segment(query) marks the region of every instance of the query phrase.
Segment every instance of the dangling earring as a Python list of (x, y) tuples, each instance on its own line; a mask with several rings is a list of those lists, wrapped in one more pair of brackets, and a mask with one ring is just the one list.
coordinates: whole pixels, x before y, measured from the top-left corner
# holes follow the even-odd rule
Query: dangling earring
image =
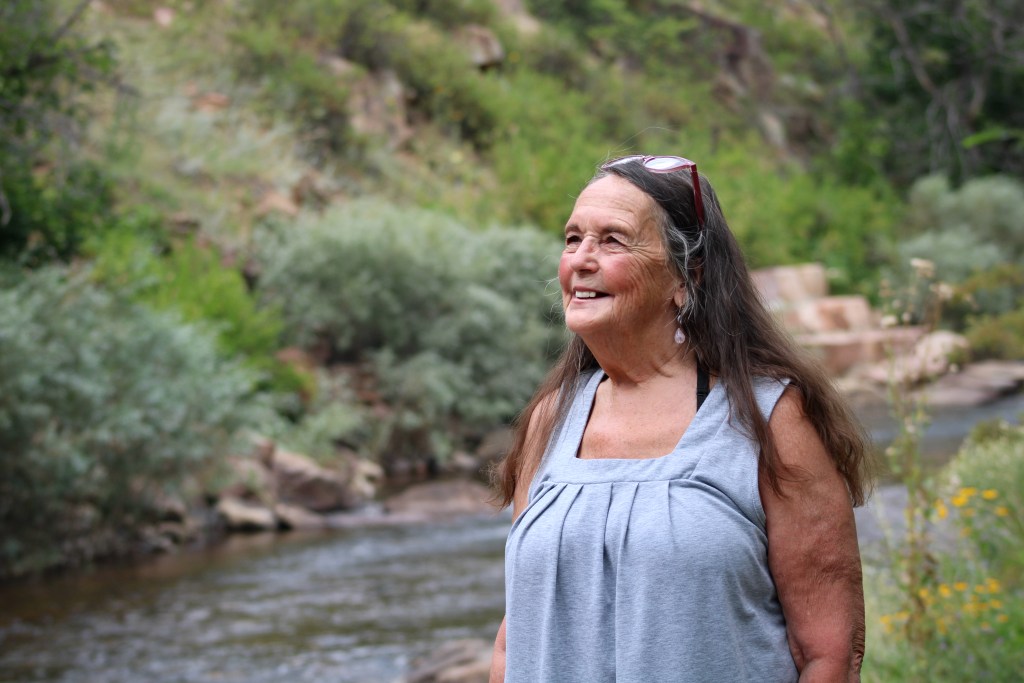
[(686, 336), (682, 328), (683, 320), (683, 313), (681, 308), (676, 317), (679, 326), (675, 331), (674, 336), (674, 340), (677, 345), (682, 345), (686, 340)]

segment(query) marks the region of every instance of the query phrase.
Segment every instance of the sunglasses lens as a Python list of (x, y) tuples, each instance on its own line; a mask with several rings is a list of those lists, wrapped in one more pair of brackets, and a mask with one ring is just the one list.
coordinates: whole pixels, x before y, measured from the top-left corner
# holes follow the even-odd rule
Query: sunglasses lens
[(654, 171), (670, 171), (686, 167), (687, 162), (679, 157), (665, 156), (659, 156), (648, 159), (644, 165), (648, 169)]

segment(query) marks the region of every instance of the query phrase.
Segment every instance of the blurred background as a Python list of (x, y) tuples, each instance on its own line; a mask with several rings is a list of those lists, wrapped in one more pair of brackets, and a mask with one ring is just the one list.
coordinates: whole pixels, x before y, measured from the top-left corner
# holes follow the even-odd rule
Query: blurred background
[(510, 515), (488, 505), (487, 469), (508, 446), (508, 424), (529, 398), (564, 339), (555, 278), (561, 231), (576, 194), (604, 159), (639, 152), (686, 156), (710, 178), (768, 304), (801, 342), (819, 354), (873, 432), (883, 473), (875, 497), (858, 518), (865, 561), (869, 642), (866, 681), (1019, 681), (1024, 662), (1024, 297), (1024, 4), (1011, 0), (65, 0), (3, 0), (0, 20), (0, 681), (486, 681), (488, 648), (503, 614), (503, 551)]

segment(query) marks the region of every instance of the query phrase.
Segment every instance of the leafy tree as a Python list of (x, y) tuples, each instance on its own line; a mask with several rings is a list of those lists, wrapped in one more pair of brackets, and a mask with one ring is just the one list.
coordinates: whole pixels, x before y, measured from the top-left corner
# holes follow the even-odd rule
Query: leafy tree
[(55, 0), (7, 0), (0, 4), (0, 125), (0, 256), (19, 256), (29, 263), (53, 257), (67, 258), (77, 250), (85, 234), (99, 226), (110, 212), (111, 186), (97, 165), (69, 154), (79, 143), (86, 113), (81, 95), (93, 90), (109, 79), (113, 71), (113, 52), (109, 42), (92, 43), (74, 32), (74, 26), (90, 2), (80, 0), (67, 16), (59, 16)]
[(859, 5), (870, 30), (867, 63), (862, 72), (863, 98), (878, 112), (876, 133), (889, 141), (884, 163), (891, 177), (904, 186), (925, 173), (942, 172), (958, 182), (981, 174), (997, 172), (1019, 175), (1024, 172), (1024, 114), (1019, 105), (1019, 93), (1024, 91), (1024, 4), (1014, 0), (861, 0)]

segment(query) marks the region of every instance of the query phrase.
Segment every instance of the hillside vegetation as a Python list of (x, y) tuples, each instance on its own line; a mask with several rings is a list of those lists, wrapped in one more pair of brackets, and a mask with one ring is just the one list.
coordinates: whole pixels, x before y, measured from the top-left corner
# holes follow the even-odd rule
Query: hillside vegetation
[(1012, 358), (1024, 354), (1024, 190), (1020, 182), (1024, 121), (1010, 99), (1024, 88), (1020, 7), (1015, 3), (972, 3), (960, 24), (923, 21), (908, 3), (732, 0), (701, 4), (668, 0), (327, 0), (198, 2), (179, 0), (11, 0), (0, 11), (0, 250), (4, 289), (0, 308), (0, 575), (20, 574), (85, 558), (72, 540), (88, 534), (126, 534), (154, 515), (157, 494), (201, 497), (217, 484), (232, 435), (256, 431), (300, 447), (327, 463), (349, 448), (390, 470), (448, 458), (516, 415), (562, 340), (553, 287), (562, 224), (575, 194), (604, 159), (638, 151), (686, 155), (710, 178), (753, 267), (817, 260), (828, 265), (832, 290), (877, 296), (881, 280), (900, 280), (910, 256), (932, 257), (962, 294), (947, 323), (969, 333), (981, 353)]

